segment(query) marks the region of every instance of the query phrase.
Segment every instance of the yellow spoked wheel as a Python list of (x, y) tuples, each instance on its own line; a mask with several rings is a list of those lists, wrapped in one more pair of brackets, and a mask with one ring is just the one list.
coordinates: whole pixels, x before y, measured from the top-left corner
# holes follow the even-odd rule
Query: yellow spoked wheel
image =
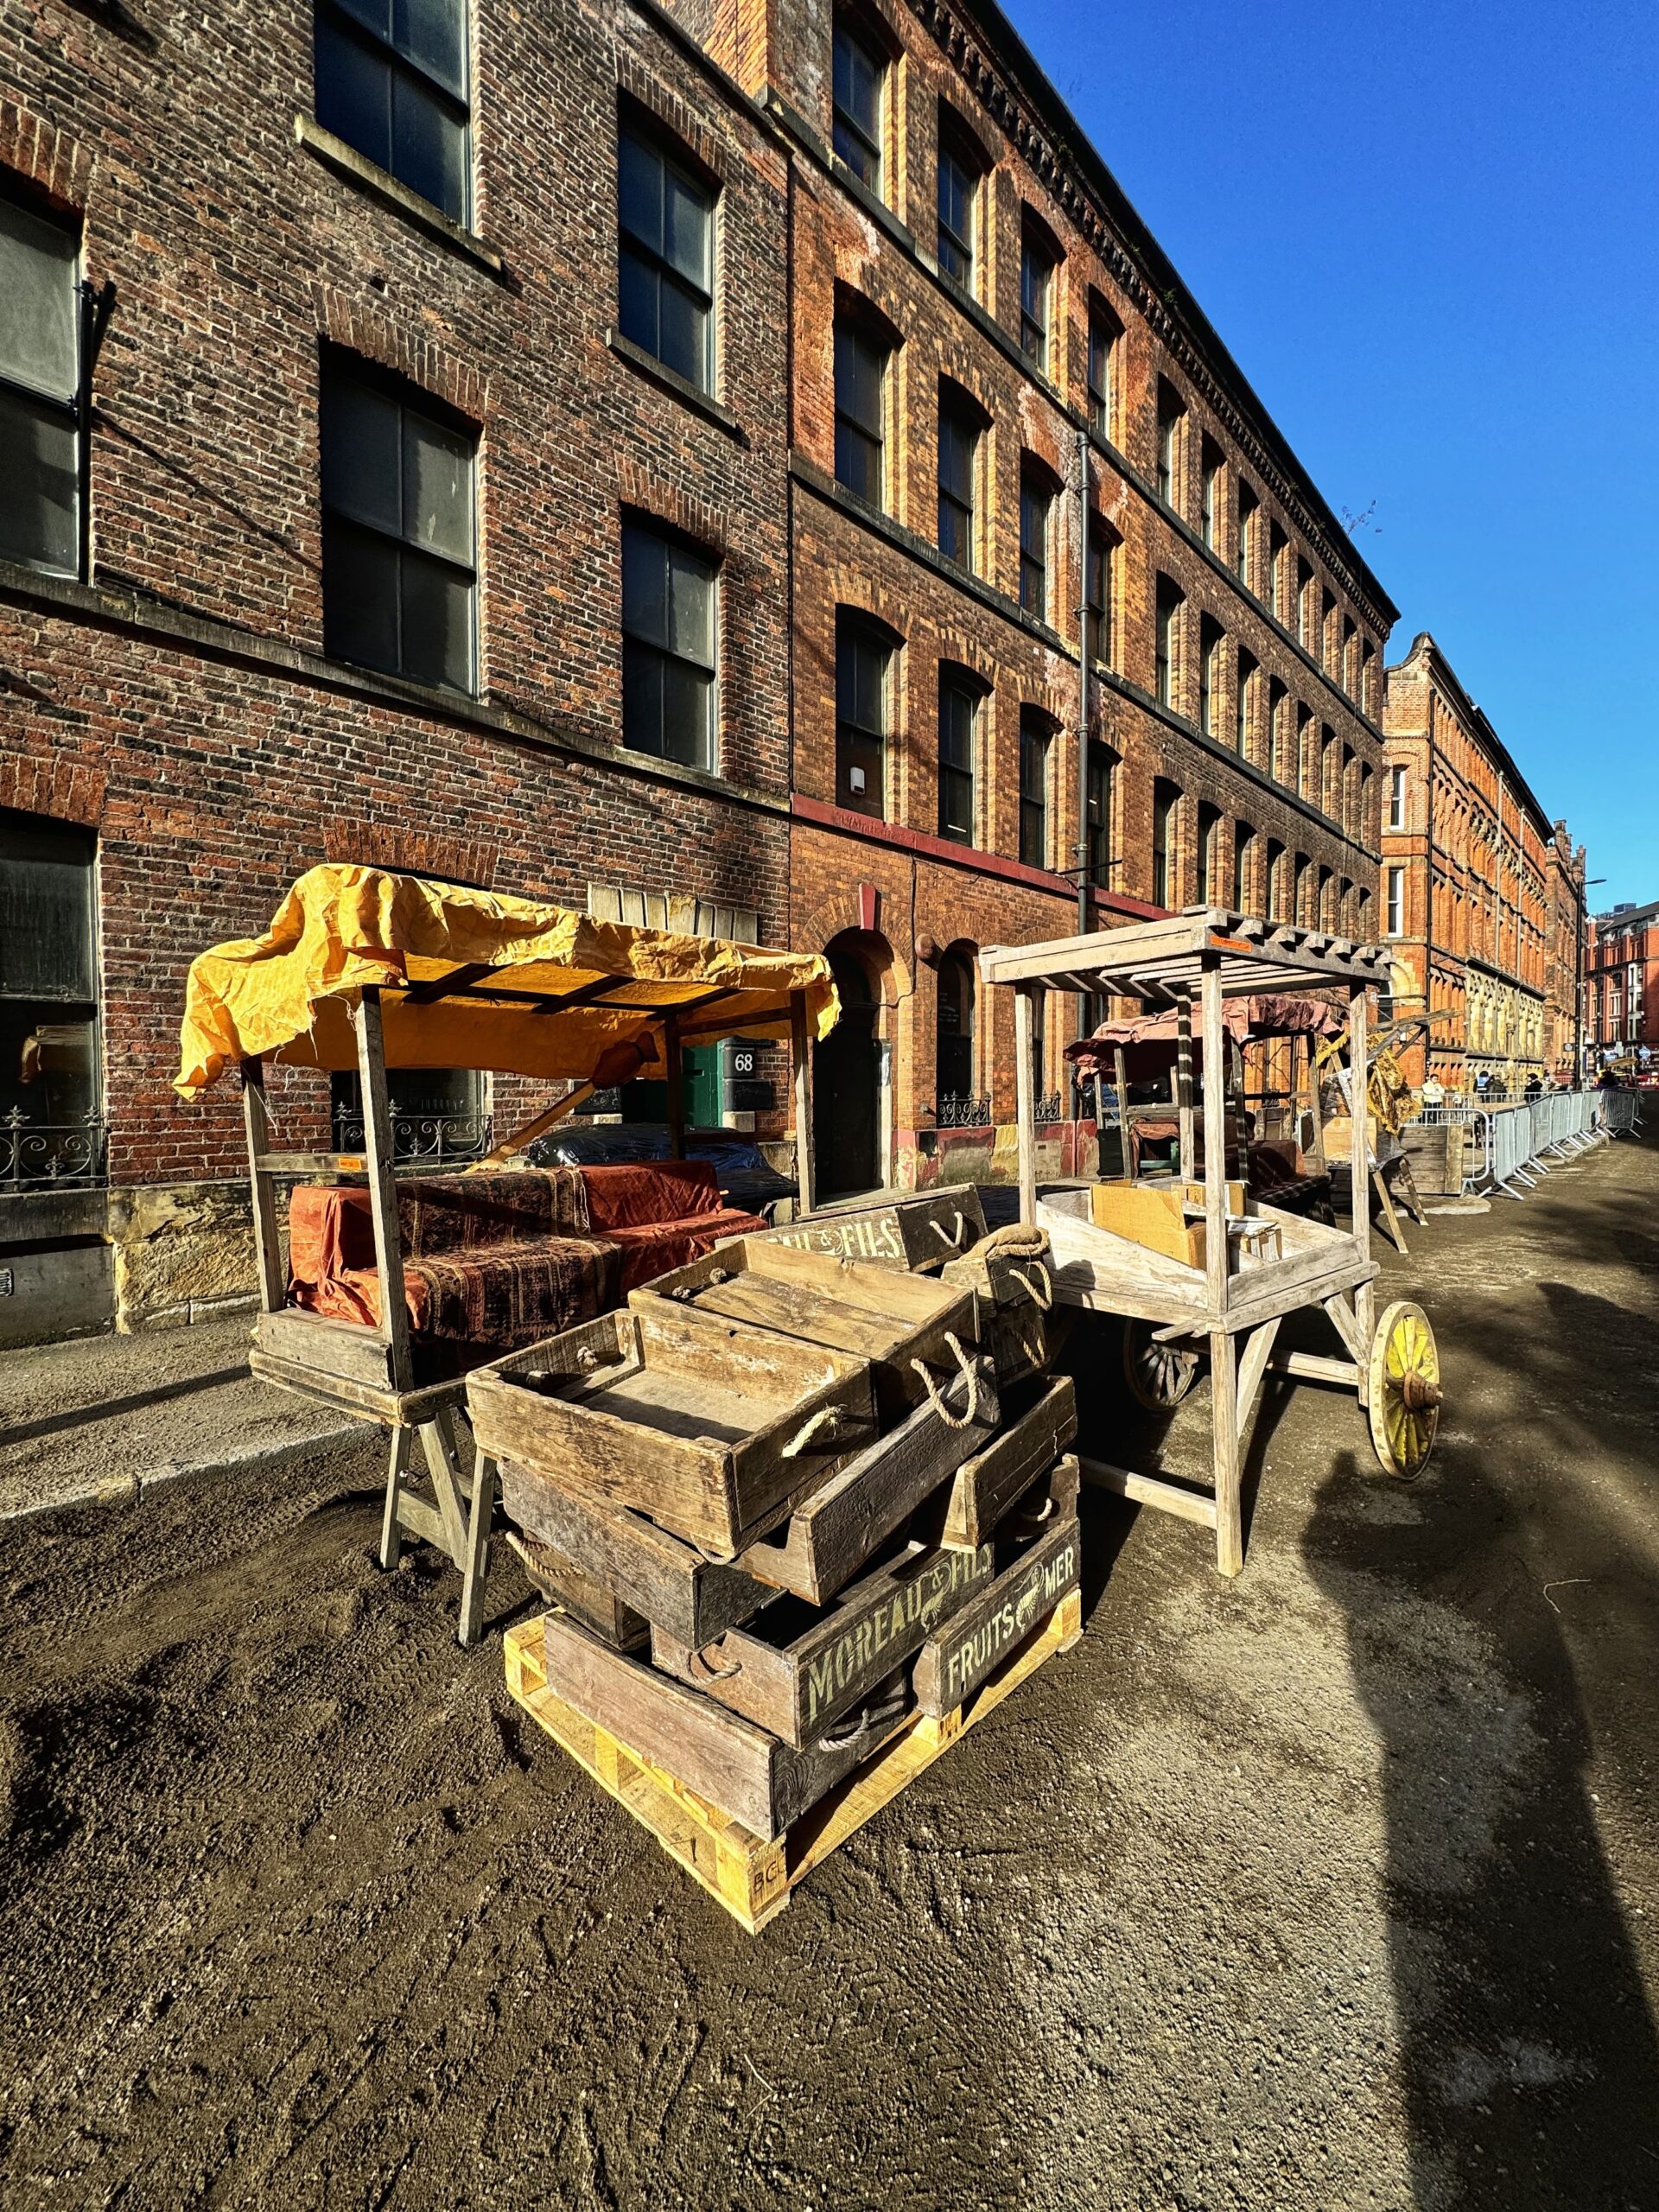
[(1427, 1464), (1433, 1448), (1442, 1399), (1438, 1351), (1431, 1325), (1421, 1308), (1409, 1300), (1390, 1303), (1378, 1320), (1371, 1344), (1369, 1373), (1369, 1420), (1376, 1455), (1386, 1473), (1409, 1478), (1417, 1476)]
[(1158, 1412), (1173, 1410), (1186, 1396), (1198, 1379), (1202, 1355), (1177, 1344), (1160, 1344), (1154, 1339), (1152, 1323), (1126, 1319), (1122, 1333), (1122, 1365), (1126, 1383), (1133, 1397), (1142, 1408)]

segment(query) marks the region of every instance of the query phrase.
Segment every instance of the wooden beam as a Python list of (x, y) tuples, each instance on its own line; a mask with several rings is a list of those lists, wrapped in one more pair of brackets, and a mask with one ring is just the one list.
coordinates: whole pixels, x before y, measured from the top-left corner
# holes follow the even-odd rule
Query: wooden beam
[(1193, 1093), (1192, 1036), (1192, 1010), (1190, 999), (1183, 995), (1177, 1002), (1176, 1099), (1179, 1135), (1179, 1171), (1183, 1181), (1192, 1181), (1196, 1176), (1196, 1131)]
[(1217, 1329), (1211, 1334), (1211, 1374), (1217, 1572), (1230, 1579), (1242, 1572), (1243, 1560), (1235, 1340), (1225, 1330)]
[(1358, 1370), (1356, 1363), (1296, 1351), (1274, 1353), (1268, 1362), (1269, 1370), (1303, 1380), (1327, 1382), (1351, 1389), (1357, 1388)]
[(501, 1165), (573, 1112), (595, 1093), (595, 1086), (590, 1082), (576, 1085), (560, 1099), (497, 1144), (470, 1172), (475, 1172)]
[(1236, 1430), (1241, 1444), (1253, 1410), (1255, 1401), (1281, 1322), (1276, 1316), (1259, 1325), (1248, 1339), (1238, 1367)]
[(797, 989), (790, 997), (791, 1060), (796, 1146), (797, 1217), (811, 1214), (815, 1205), (816, 1173), (815, 1143), (811, 1118), (811, 1046), (805, 993)]
[(404, 986), (405, 1002), (418, 1005), (430, 1004), (451, 994), (465, 991), (480, 979), (494, 972), (494, 963), (488, 962), (461, 963), (448, 976)]
[(1202, 982), (1203, 1103), (1206, 1237), (1205, 1267), (1207, 1306), (1211, 1315), (1220, 1316), (1226, 1310), (1229, 1282), (1226, 1138), (1227, 1123), (1225, 1050), (1221, 978), (1216, 955), (1208, 955)]
[(1215, 1500), (1196, 1491), (1095, 1459), (1079, 1457), (1078, 1465), (1083, 1483), (1159, 1509), (1211, 1529), (1217, 1525)]
[(1033, 986), (1023, 984), (1015, 989), (1016, 1103), (1019, 1186), (1020, 1220), (1034, 1225), (1036, 1216), (1035, 1103), (1033, 1061)]
[[(1368, 1066), (1368, 1001), (1364, 984), (1351, 987), (1349, 1033), (1352, 1090), (1351, 1107), (1351, 1200), (1352, 1232), (1357, 1258), (1369, 1264), (1370, 1255), (1370, 1209), (1366, 1197), (1370, 1153)], [(1362, 1406), (1368, 1404), (1370, 1342), (1375, 1325), (1374, 1295), (1369, 1280), (1355, 1288), (1354, 1312), (1358, 1343), (1354, 1349), (1359, 1370), (1358, 1392)]]
[(263, 1062), (255, 1057), (241, 1061), (245, 1134), (250, 1173), (257, 1285), (264, 1313), (280, 1313), (285, 1301), (285, 1282), (269, 1160), (270, 1117)]
[(412, 1370), (395, 1184), (391, 1163), (392, 1139), (385, 1065), (379, 988), (370, 986), (363, 988), (355, 1015), (369, 1183), (381, 1309), (380, 1338), (389, 1348), (391, 1382), (395, 1390), (406, 1391), (412, 1386)]

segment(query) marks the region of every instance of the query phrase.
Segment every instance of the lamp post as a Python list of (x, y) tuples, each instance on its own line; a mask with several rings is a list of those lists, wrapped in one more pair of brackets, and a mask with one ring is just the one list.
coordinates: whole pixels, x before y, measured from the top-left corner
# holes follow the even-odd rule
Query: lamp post
[(1575, 957), (1575, 1082), (1581, 1088), (1585, 1080), (1584, 1046), (1584, 1002), (1585, 999), (1584, 948), (1588, 888), (1605, 883), (1606, 878), (1585, 879), (1581, 886), (1577, 913), (1577, 936)]

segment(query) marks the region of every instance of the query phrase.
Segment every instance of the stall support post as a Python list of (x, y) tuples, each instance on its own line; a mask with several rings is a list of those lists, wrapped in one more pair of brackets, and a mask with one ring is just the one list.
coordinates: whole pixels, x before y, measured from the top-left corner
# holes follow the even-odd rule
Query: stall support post
[(1205, 955), (1201, 984), (1205, 1224), (1205, 1293), (1209, 1310), (1217, 1569), (1224, 1576), (1235, 1576), (1243, 1570), (1243, 1551), (1236, 1371), (1234, 1340), (1226, 1325), (1229, 1283), (1227, 1218), (1227, 1146), (1228, 1083), (1221, 970), (1216, 955)]
[(1183, 1182), (1196, 1179), (1196, 1147), (1193, 1101), (1191, 1001), (1183, 995), (1177, 1002), (1177, 1098), (1179, 1135), (1179, 1171)]
[(1014, 997), (1018, 1167), (1020, 1220), (1034, 1224), (1036, 1214), (1036, 1147), (1033, 1054), (1034, 1033), (1032, 986), (1021, 982), (1016, 986)]
[(664, 1021), (663, 1037), (670, 1156), (677, 1161), (685, 1158), (685, 1128), (683, 1054), (677, 1020), (671, 1015)]
[(797, 1217), (812, 1213), (815, 1205), (815, 1153), (811, 1116), (810, 1045), (805, 993), (798, 990), (791, 994), (791, 1069), (796, 1141)]
[[(1351, 986), (1349, 1024), (1352, 1147), (1351, 1156), (1351, 1195), (1352, 1235), (1357, 1259), (1369, 1263), (1370, 1249), (1370, 1159), (1368, 1065), (1368, 1005), (1365, 985)], [(1369, 1393), (1369, 1351), (1375, 1325), (1375, 1297), (1371, 1283), (1358, 1285), (1355, 1295), (1355, 1312), (1363, 1356), (1357, 1359), (1359, 1402), (1365, 1406)]]
[(1136, 1170), (1131, 1154), (1126, 1056), (1122, 1047), (1119, 1046), (1114, 1049), (1115, 1085), (1118, 1105), (1120, 1152), (1122, 1172), (1124, 1178), (1132, 1179)]
[(392, 1170), (392, 1135), (385, 1058), (381, 1002), (378, 987), (365, 986), (354, 1015), (364, 1117), (365, 1141), (381, 1309), (379, 1339), (388, 1346), (391, 1389), (404, 1393), (412, 1388), (412, 1369), (395, 1183)]
[(241, 1062), (245, 1129), (250, 1170), (252, 1220), (257, 1275), (262, 1313), (278, 1313), (283, 1307), (285, 1294), (272, 1176), (261, 1162), (270, 1151), (270, 1116), (263, 1062), (257, 1058), (245, 1058)]

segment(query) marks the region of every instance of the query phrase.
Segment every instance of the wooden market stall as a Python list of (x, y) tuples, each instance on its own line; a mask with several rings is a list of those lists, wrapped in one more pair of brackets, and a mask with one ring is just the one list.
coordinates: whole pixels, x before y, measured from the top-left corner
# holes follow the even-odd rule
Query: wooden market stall
[[(181, 1037), (181, 1095), (195, 1099), (228, 1070), (240, 1071), (244, 1100), (259, 1304), (251, 1365), (270, 1382), (383, 1423), (391, 1437), (381, 1558), (393, 1566), (405, 1530), (439, 1546), (463, 1573), (459, 1640), (469, 1643), (478, 1628), (498, 1471), (473, 1445), (465, 1409), (466, 1370), (513, 1347), (525, 1332), (431, 1357), (410, 1308), (408, 1214), (442, 1218), (481, 1240), (481, 1256), (446, 1247), (426, 1273), (448, 1282), (476, 1257), (473, 1275), (494, 1287), (486, 1324), (527, 1319), (531, 1335), (590, 1317), (629, 1287), (607, 1249), (663, 1230), (652, 1248), (671, 1267), (760, 1222), (731, 1212), (618, 1226), (601, 1237), (556, 1185), (596, 1171), (395, 1180), (387, 1069), (465, 1068), (566, 1084), (562, 1095), (477, 1165), (496, 1170), (598, 1090), (650, 1071), (665, 1079), (673, 1156), (683, 1158), (683, 1047), (734, 1034), (788, 1042), (792, 1051), (799, 1209), (813, 1204), (808, 1044), (834, 1027), (839, 1005), (827, 961), (719, 940), (627, 927), (552, 906), (354, 865), (315, 868), (292, 886), (264, 936), (219, 945), (192, 963)], [(361, 1154), (276, 1149), (266, 1069), (272, 1063), (359, 1075), (365, 1144)], [(357, 1224), (372, 1240), (372, 1266), (337, 1271), (302, 1303), (283, 1258), (277, 1179), (296, 1185), (310, 1241), (334, 1250)], [(512, 1256), (526, 1234), (535, 1245), (540, 1308), (530, 1312)], [(411, 1446), (418, 1437), (432, 1483), (430, 1500), (410, 1491)]]
[[(1367, 992), (1389, 987), (1388, 950), (1217, 908), (1195, 908), (1172, 918), (1033, 945), (985, 949), (979, 957), (985, 982), (1014, 990), (1020, 1218), (1050, 1236), (1056, 1301), (1148, 1325), (1151, 1341), (1191, 1367), (1207, 1353), (1212, 1387), (1212, 1494), (1096, 1460), (1083, 1461), (1085, 1478), (1215, 1529), (1218, 1570), (1230, 1576), (1242, 1571), (1241, 1444), (1267, 1371), (1352, 1388), (1366, 1411), (1378, 1460), (1391, 1472), (1416, 1473), (1432, 1450), (1440, 1398), (1438, 1356), (1427, 1316), (1402, 1301), (1376, 1319), (1368, 1209), (1360, 1205), (1347, 1232), (1253, 1199), (1228, 1173), (1229, 1098), (1225, 1002), (1238, 996), (1336, 988), (1345, 993), (1352, 1064), (1366, 1066)], [(1178, 1175), (1038, 1187), (1033, 1045), (1036, 998), (1051, 987), (1173, 1011), (1178, 1027)], [(1326, 1314), (1347, 1357), (1339, 1359), (1276, 1347), (1281, 1324), (1290, 1313), (1316, 1306)], [(1370, 1164), (1364, 1114), (1352, 1119), (1354, 1187), (1366, 1189)]]

